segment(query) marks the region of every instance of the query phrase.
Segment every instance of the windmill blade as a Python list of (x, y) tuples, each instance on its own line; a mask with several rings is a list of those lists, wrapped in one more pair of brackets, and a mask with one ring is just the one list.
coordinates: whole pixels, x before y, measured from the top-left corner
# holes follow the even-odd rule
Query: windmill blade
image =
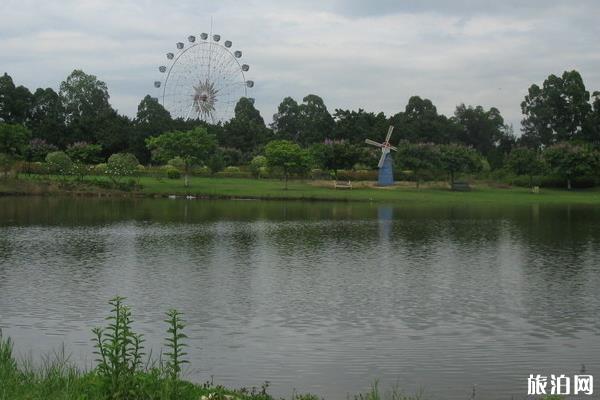
[(383, 147), (383, 144), (381, 144), (372, 140), (368, 139), (365, 139), (365, 143), (375, 146), (380, 147), (380, 148)]
[(389, 146), (388, 148), (391, 150), (398, 151), (398, 149), (394, 146)]
[(382, 151), (382, 154), (379, 161), (378, 166), (380, 169), (383, 165), (386, 157), (389, 152), (389, 150), (384, 148)]
[(390, 126), (388, 130), (388, 133), (387, 133), (385, 141), (388, 142), (389, 142), (390, 139), (394, 128), (394, 126)]

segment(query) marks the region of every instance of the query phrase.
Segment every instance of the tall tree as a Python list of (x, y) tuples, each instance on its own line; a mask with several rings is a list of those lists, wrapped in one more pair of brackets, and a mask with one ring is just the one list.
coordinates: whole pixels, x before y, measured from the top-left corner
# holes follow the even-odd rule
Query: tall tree
[(298, 104), (292, 97), (285, 97), (278, 107), (278, 112), (273, 117), (273, 122), (271, 125), (277, 139), (283, 140), (298, 141), (300, 133), (300, 109)]
[(136, 117), (134, 121), (134, 128), (129, 139), (129, 148), (142, 163), (148, 162), (152, 156), (147, 148), (145, 141), (148, 137), (155, 136), (173, 129), (174, 124), (170, 114), (157, 100), (149, 95), (146, 95), (138, 105)]
[(0, 78), (0, 120), (9, 123), (24, 124), (29, 120), (31, 105), (33, 97), (29, 89), (23, 86), (16, 87), (11, 77), (6, 72)]
[(576, 70), (564, 72), (561, 77), (550, 75), (544, 82), (542, 88), (533, 83), (520, 106), (525, 117), (522, 121), (523, 130), (522, 143), (533, 147), (546, 146), (563, 141), (568, 141), (576, 139), (581, 139), (585, 136), (583, 132), (586, 120), (591, 112), (590, 95), (586, 89), (582, 77)]
[(584, 140), (587, 142), (597, 146), (600, 145), (600, 91), (595, 91), (592, 96), (592, 110), (586, 122), (584, 130)]
[(503, 136), (503, 132), (506, 128), (502, 117), (499, 110), (493, 107), (487, 110), (480, 106), (472, 107), (461, 104), (456, 107), (454, 118), (459, 126), (457, 140), (464, 144), (473, 148), (485, 156), (490, 154)]
[(260, 113), (254, 106), (253, 102), (249, 99), (244, 97), (240, 99), (236, 105), (234, 118), (224, 124), (224, 133), (227, 138), (227, 143), (221, 143), (231, 147), (238, 149), (250, 158), (251, 153), (255, 151), (260, 146), (265, 144), (269, 138), (269, 132)]
[(396, 127), (401, 140), (407, 140), (414, 143), (421, 142), (437, 143), (438, 144), (449, 143), (454, 140), (457, 134), (458, 126), (450, 119), (443, 115), (438, 114), (437, 109), (429, 99), (423, 99), (418, 96), (412, 96), (409, 100), (404, 112), (399, 113), (395, 115), (390, 119), (390, 123)]
[(31, 129), (33, 137), (44, 140), (50, 144), (63, 147), (67, 145), (65, 134), (66, 129), (65, 122), (65, 113), (60, 96), (53, 89), (49, 88), (44, 89), (38, 88), (33, 95), (31, 113), (31, 117), (27, 125)]
[(299, 107), (299, 111), (300, 121), (298, 142), (302, 145), (307, 145), (324, 141), (327, 138), (332, 138), (335, 122), (327, 109), (322, 98), (313, 94), (311, 94), (303, 98), (303, 102)]
[(335, 125), (333, 139), (345, 140), (355, 144), (363, 144), (365, 139), (374, 137), (377, 135), (384, 135), (387, 130), (388, 121), (383, 112), (377, 114), (360, 109), (356, 111), (336, 109), (333, 116), (335, 121)]
[[(68, 142), (85, 141), (91, 143), (99, 142), (98, 134), (103, 126), (107, 125), (114, 121), (117, 117), (116, 113), (109, 104), (109, 96), (106, 84), (93, 75), (89, 75), (80, 70), (74, 70), (60, 86), (60, 95), (65, 111), (66, 120), (68, 131)], [(103, 148), (107, 151), (110, 147), (103, 144)], [(116, 142), (111, 139), (110, 142)]]

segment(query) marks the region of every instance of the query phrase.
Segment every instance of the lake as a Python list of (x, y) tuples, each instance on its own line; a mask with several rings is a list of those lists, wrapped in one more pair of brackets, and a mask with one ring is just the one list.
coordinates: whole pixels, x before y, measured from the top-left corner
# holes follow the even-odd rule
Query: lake
[(72, 361), (89, 368), (93, 362), (90, 328), (103, 325), (111, 296), (126, 296), (139, 330), (157, 357), (165, 333), (164, 312), (174, 307), (186, 314), (190, 367), (185, 370), (186, 378), (199, 382), (209, 381), (235, 387), (253, 387), (269, 380), (271, 393), (289, 398), (294, 389), (336, 400), (367, 389), (377, 379), (382, 390), (397, 384), (408, 394), (423, 389), (427, 399), (467, 399), (475, 387), (477, 398), (505, 399), (526, 397), (528, 374), (575, 374), (583, 370), (600, 378), (600, 206), (404, 206), (400, 204), (249, 201), (199, 201), (156, 199), (104, 199), (98, 198), (0, 197), (0, 328), (15, 340), (19, 356), (36, 359), (65, 347)]

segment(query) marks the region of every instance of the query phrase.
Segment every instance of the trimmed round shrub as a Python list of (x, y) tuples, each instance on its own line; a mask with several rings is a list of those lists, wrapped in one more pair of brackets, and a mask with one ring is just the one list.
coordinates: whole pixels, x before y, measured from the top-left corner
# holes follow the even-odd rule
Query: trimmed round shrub
[(172, 179), (179, 179), (181, 178), (181, 174), (179, 170), (173, 167), (170, 167), (166, 169), (166, 172), (167, 178)]
[(69, 156), (65, 152), (61, 151), (50, 152), (46, 157), (46, 161), (48, 168), (49, 172), (60, 175), (67, 175), (71, 173), (73, 167), (73, 163)]
[(110, 176), (113, 181), (117, 181), (119, 178), (127, 176), (132, 176), (136, 174), (139, 163), (137, 159), (133, 154), (127, 153), (117, 153), (110, 156), (107, 163), (106, 174)]

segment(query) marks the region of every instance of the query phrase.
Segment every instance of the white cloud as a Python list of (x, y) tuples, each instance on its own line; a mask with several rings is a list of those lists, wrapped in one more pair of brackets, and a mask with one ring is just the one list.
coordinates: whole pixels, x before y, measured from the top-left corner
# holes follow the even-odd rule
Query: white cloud
[(442, 113), (451, 114), (459, 102), (498, 107), (508, 121), (518, 125), (521, 118), (519, 105), (529, 85), (542, 82), (547, 75), (574, 68), (581, 72), (590, 91), (600, 89), (599, 56), (595, 47), (600, 30), (594, 18), (600, 11), (600, 4), (588, 1), (498, 2), (492, 5), (465, 0), (450, 3), (437, 1), (412, 2), (382, 1), (277, 2), (273, 0), (237, 2), (229, 0), (220, 2), (204, 1), (62, 1), (4, 0), (0, 5), (0, 70), (8, 72), (19, 83), (34, 89), (39, 86), (56, 87), (75, 68), (81, 68), (107, 82), (113, 105), (122, 112), (133, 115), (141, 98), (147, 93), (156, 94), (151, 82), (161, 77), (156, 68), (165, 61), (164, 54), (187, 36), (209, 30), (212, 15), (215, 30), (244, 51), (244, 61), (251, 65), (250, 78), (257, 82), (252, 94), (265, 119), (269, 120), (283, 97), (290, 95), (299, 100), (308, 93), (321, 94), (329, 108), (360, 108), (392, 114), (402, 110), (411, 95), (429, 97)]

